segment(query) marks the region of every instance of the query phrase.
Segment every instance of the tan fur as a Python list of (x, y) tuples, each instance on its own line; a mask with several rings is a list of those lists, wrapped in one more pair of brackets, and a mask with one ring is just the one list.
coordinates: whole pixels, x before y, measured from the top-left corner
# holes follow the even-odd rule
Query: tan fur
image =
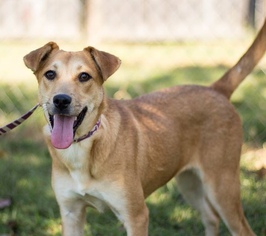
[[(67, 52), (60, 50), (56, 44), (52, 42), (24, 56), (25, 65), (33, 70), (39, 82), (39, 100), (44, 109), (47, 120), (54, 106), (53, 97), (58, 94), (66, 94), (72, 97), (69, 115), (77, 116), (85, 106), (89, 107), (86, 116), (76, 133), (76, 138), (90, 132), (100, 116), (101, 122), (100, 129), (90, 137), (78, 143), (73, 143), (68, 149), (57, 149), (52, 146), (50, 139), (50, 130), (47, 125), (44, 130), (46, 140), (53, 160), (52, 169), (52, 183), (62, 216), (63, 236), (82, 236), (85, 219), (85, 208), (89, 205), (102, 211), (107, 207), (111, 208), (124, 225), (129, 236), (148, 236), (148, 211), (144, 199), (175, 176), (179, 187), (185, 199), (200, 212), (207, 236), (217, 235), (220, 218), (224, 221), (232, 235), (254, 235), (243, 214), (240, 197), (239, 164), (242, 140), (241, 122), (234, 108), (227, 99), (236, 87), (253, 68), (264, 53), (266, 45), (266, 28), (265, 24), (254, 44), (240, 61), (242, 73), (236, 73), (239, 63), (234, 67), (220, 80), (209, 87), (193, 86), (178, 86), (162, 90), (130, 100), (119, 101), (105, 98), (102, 85), (105, 80), (116, 71), (121, 61), (115, 56), (90, 47), (78, 52)], [(43, 74), (49, 70), (55, 70), (58, 76), (53, 80), (47, 80)], [(93, 78), (85, 82), (79, 82), (78, 75), (82, 72), (87, 72)], [(247, 62), (247, 67), (242, 67), (243, 60)]]

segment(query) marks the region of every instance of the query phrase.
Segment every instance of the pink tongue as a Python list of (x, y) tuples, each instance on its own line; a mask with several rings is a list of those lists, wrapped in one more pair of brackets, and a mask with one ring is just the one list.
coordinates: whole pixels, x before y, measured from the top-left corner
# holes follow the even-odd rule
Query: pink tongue
[(51, 141), (53, 146), (58, 149), (65, 149), (69, 147), (72, 143), (73, 141), (73, 126), (75, 118), (75, 117), (66, 116), (58, 115), (54, 115), (54, 123), (52, 132), (51, 137)]

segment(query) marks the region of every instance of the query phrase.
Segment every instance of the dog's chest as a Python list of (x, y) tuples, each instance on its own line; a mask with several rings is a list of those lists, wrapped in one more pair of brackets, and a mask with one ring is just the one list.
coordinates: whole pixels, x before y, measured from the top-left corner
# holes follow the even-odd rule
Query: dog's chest
[[(86, 145), (73, 145), (65, 150), (58, 150), (58, 156), (68, 169), (69, 173), (67, 180), (63, 180), (64, 182), (64, 189), (66, 194), (65, 197), (68, 198), (72, 198), (73, 194), (79, 198), (82, 198), (85, 202), (94, 207), (99, 211), (103, 212), (106, 207), (111, 208), (116, 215), (120, 218), (118, 213), (117, 206), (118, 205), (122, 206), (123, 198), (124, 198), (119, 183), (106, 179), (96, 180), (90, 176), (89, 165), (88, 147), (89, 143)], [(63, 184), (58, 182), (61, 190)], [(54, 180), (59, 182), (62, 180)], [(58, 192), (57, 194), (62, 194)]]
[(90, 165), (89, 161), (90, 159), (89, 152), (91, 144), (90, 142), (86, 142), (86, 140), (84, 140), (84, 142), (72, 144), (68, 149), (61, 150), (57, 150), (57, 156), (63, 164), (67, 167), (68, 171), (68, 173), (70, 176), (69, 182), (73, 182), (75, 191), (78, 191), (79, 193), (84, 195), (84, 191), (90, 187), (93, 181), (93, 179), (90, 174)]

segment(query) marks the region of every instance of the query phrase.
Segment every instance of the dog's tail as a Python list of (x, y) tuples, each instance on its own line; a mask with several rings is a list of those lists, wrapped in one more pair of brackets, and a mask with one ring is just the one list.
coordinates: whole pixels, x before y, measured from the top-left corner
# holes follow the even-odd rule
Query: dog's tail
[(234, 91), (245, 78), (253, 69), (259, 61), (263, 56), (265, 52), (266, 48), (266, 19), (262, 27), (254, 41), (250, 47), (247, 51), (234, 66), (230, 69), (217, 81), (212, 84), (210, 87), (226, 96), (228, 100)]

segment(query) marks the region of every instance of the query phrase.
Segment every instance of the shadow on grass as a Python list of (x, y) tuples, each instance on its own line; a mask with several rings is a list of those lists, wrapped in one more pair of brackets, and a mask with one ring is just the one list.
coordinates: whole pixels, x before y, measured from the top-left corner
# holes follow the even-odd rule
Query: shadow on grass
[[(211, 67), (204, 67), (192, 66), (177, 68), (175, 68), (170, 71), (161, 72), (160, 74), (153, 74), (151, 71), (151, 76), (146, 79), (141, 81), (137, 80), (137, 82), (132, 81), (132, 82), (127, 84), (126, 88), (127, 92), (132, 98), (140, 95), (145, 93), (149, 93), (156, 90), (172, 86), (188, 84), (209, 85), (213, 81), (220, 77), (225, 70), (225, 67), (222, 65)], [(107, 94), (112, 98), (116, 92), (121, 89), (121, 84), (111, 83), (113, 84), (108, 84), (107, 89)]]
[(45, 147), (41, 143), (37, 143), (31, 140), (15, 140), (11, 141), (6, 139), (5, 140), (1, 140), (0, 147), (2, 154), (0, 161), (0, 198), (5, 197), (11, 197), (13, 201), (12, 207), (4, 210), (0, 212), (0, 235), (7, 232), (8, 229), (7, 224), (11, 221), (15, 222), (18, 226), (18, 235), (47, 235), (43, 233), (49, 218), (59, 217), (56, 203), (51, 189), (50, 182), (51, 160)]

